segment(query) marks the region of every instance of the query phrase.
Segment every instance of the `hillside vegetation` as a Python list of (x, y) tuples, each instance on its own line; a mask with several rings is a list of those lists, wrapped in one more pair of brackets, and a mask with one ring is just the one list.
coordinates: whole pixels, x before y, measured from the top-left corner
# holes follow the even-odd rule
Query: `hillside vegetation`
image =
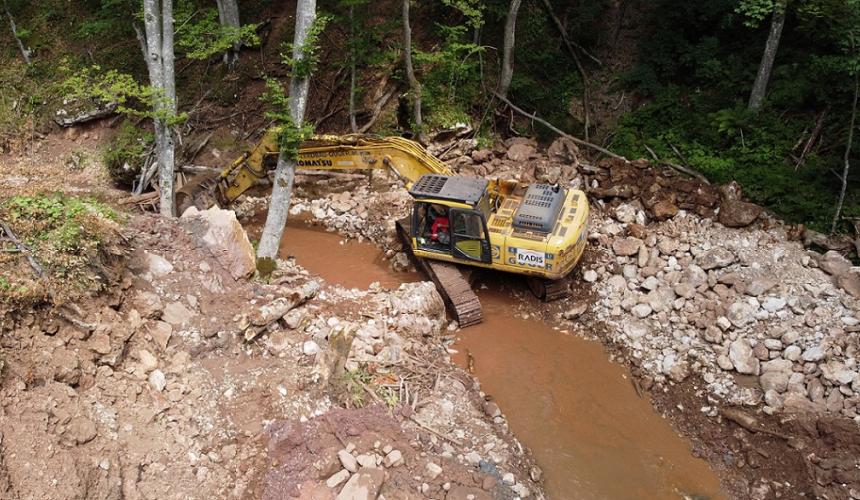
[[(738, 180), (748, 197), (790, 221), (830, 231), (847, 162), (856, 157), (858, 145), (848, 145), (858, 67), (856, 48), (860, 13), (857, 1), (801, 0), (718, 0), (713, 2), (596, 0), (572, 3), (548, 0), (522, 2), (516, 22), (512, 80), (508, 94), (511, 102), (575, 136), (588, 139), (632, 159), (641, 157), (691, 167), (718, 183)], [(498, 0), (445, 0), (412, 5), (413, 54), (424, 110), (420, 127), (410, 112), (409, 82), (402, 63), (402, 24), (399, 1), (340, 0), (319, 2), (317, 9), (328, 21), (320, 31), (307, 118), (320, 132), (349, 132), (350, 68), (356, 66), (355, 98), (359, 125), (372, 121), (369, 131), (384, 134), (420, 134), (468, 122), (482, 145), (517, 134), (550, 138), (555, 134), (537, 122), (514, 113), (495, 98), (502, 62), (505, 23), (512, 3)], [(130, 0), (42, 1), (7, 0), (0, 58), (0, 146), (11, 149), (56, 128), (53, 119), (58, 110), (68, 114), (95, 101), (117, 101), (130, 122), (106, 158), (116, 171), (129, 162), (124, 149), (139, 157), (149, 146), (147, 108), (154, 96), (147, 91), (148, 77), (134, 25), (142, 26), (142, 3)], [(242, 27), (231, 31), (220, 26), (215, 1), (181, 0), (174, 5), (179, 122), (187, 133), (206, 120), (221, 119), (239, 111), (250, 116), (247, 126), (262, 128), (273, 102), (260, 100), (265, 80), (287, 81), (295, 4), (256, 0), (239, 2)], [(761, 106), (752, 108), (750, 96), (775, 19), (781, 15), (784, 22)], [(859, 216), (858, 176), (849, 170), (843, 216), (836, 221), (836, 231), (852, 231), (851, 218)], [(243, 46), (236, 66), (225, 64), (224, 52), (235, 46)], [(255, 131), (246, 130), (239, 139), (247, 140)], [(128, 172), (120, 172), (119, 179), (129, 182)], [(13, 18), (17, 39), (9, 28)]]

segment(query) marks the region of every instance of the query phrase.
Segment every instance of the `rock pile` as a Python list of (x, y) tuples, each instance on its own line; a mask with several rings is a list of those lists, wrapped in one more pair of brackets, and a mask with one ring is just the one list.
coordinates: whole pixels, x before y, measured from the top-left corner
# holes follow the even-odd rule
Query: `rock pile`
[[(785, 227), (775, 223), (766, 228), (737, 230), (683, 210), (667, 221), (644, 226), (637, 223), (652, 216), (635, 205), (624, 203), (614, 207), (613, 219), (595, 217), (589, 239), (605, 252), (591, 270), (597, 273), (595, 286), (599, 296), (595, 310), (596, 318), (608, 322), (610, 339), (626, 347), (635, 365), (646, 375), (646, 384), (679, 383), (694, 373), (702, 377), (715, 401), (751, 405), (763, 403), (767, 412), (829, 412), (860, 420), (860, 378), (857, 364), (860, 305), (851, 292), (851, 282), (858, 276), (848, 260), (835, 253), (820, 255), (805, 250), (800, 243), (788, 241)], [(757, 388), (741, 382), (743, 376), (755, 377)], [(714, 406), (702, 410), (715, 415)]]

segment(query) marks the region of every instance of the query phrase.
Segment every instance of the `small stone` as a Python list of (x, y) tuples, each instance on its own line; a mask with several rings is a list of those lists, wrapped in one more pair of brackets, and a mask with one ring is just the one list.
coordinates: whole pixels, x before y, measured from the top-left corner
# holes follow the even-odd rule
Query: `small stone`
[(613, 241), (612, 246), (614, 253), (619, 256), (631, 256), (637, 254), (642, 243), (642, 240), (635, 238), (629, 237), (627, 238), (620, 238)]
[(373, 454), (361, 454), (356, 457), (356, 461), (360, 467), (377, 467), (377, 456)]
[(190, 310), (181, 302), (177, 301), (169, 304), (165, 307), (162, 316), (163, 320), (175, 326), (180, 326), (189, 323), (191, 318), (195, 314)]
[(644, 280), (641, 286), (644, 289), (650, 291), (655, 290), (659, 285), (659, 281), (655, 276), (651, 276)]
[(514, 473), (507, 472), (509, 473), (505, 473), (502, 477), (502, 481), (507, 484), (511, 485), (515, 484), (516, 480), (514, 475), (512, 474)]
[(801, 352), (801, 348), (795, 345), (787, 346), (783, 352), (783, 358), (792, 361), (796, 361), (800, 358)]
[(302, 350), (303, 354), (310, 356), (317, 354), (320, 350), (319, 346), (314, 340), (309, 340), (304, 342), (302, 346)]
[(564, 319), (569, 320), (573, 320), (585, 313), (588, 307), (588, 302), (581, 302), (574, 305), (569, 309), (563, 313)]
[(163, 277), (172, 272), (174, 268), (172, 264), (160, 255), (147, 252), (144, 252), (144, 259), (147, 271), (157, 278)]
[(631, 312), (638, 318), (643, 319), (649, 316), (653, 311), (652, 307), (647, 304), (638, 304), (632, 308)]
[(163, 391), (166, 385), (166, 379), (164, 374), (161, 370), (155, 369), (150, 374), (148, 378), (148, 382), (152, 388), (159, 392)]
[(819, 345), (807, 349), (803, 352), (802, 357), (803, 361), (810, 362), (815, 362), (819, 361), (823, 359), (825, 354), (824, 349)]
[(95, 424), (89, 419), (85, 417), (79, 416), (71, 419), (67, 431), (66, 431), (77, 444), (84, 444), (94, 439), (97, 435), (97, 430)]
[(140, 365), (144, 372), (148, 373), (158, 367), (158, 362), (157, 358), (153, 355), (146, 349), (141, 349), (138, 353), (138, 357), (140, 360)]
[(723, 268), (735, 262), (736, 258), (732, 252), (725, 248), (719, 247), (708, 251), (701, 254), (696, 257), (696, 262), (702, 269), (707, 270)]
[(740, 328), (750, 323), (754, 320), (754, 311), (751, 305), (745, 302), (734, 302), (727, 310), (726, 316), (735, 327)]
[(428, 478), (435, 480), (443, 471), (442, 467), (437, 464), (429, 461), (425, 467), (425, 472)]
[(399, 466), (403, 464), (403, 458), (402, 453), (398, 450), (395, 449), (388, 453), (385, 457), (383, 462), (386, 467), (395, 467)]
[(786, 306), (786, 300), (782, 298), (778, 297), (767, 297), (762, 304), (762, 308), (767, 311), (772, 313), (778, 311), (782, 309)]
[(595, 282), (597, 280), (598, 276), (597, 272), (591, 269), (587, 270), (583, 273), (583, 278), (585, 282), (591, 283)]
[(464, 458), (467, 463), (472, 466), (478, 466), (481, 460), (481, 456), (475, 451), (472, 451), (465, 453)]
[(340, 450), (337, 454), (339, 460), (345, 469), (350, 472), (357, 472), (358, 468), (357, 460), (353, 456), (352, 454), (345, 450)]
[(745, 293), (748, 295), (757, 297), (767, 292), (776, 285), (776, 281), (772, 279), (760, 277), (761, 278), (755, 278), (746, 285)]
[(350, 471), (343, 469), (329, 477), (326, 481), (326, 486), (333, 489), (345, 481), (350, 477)]
[(491, 401), (488, 401), (483, 404), (483, 409), (485, 414), (489, 417), (494, 418), (502, 415), (501, 411), (499, 407), (496, 403)]
[(729, 355), (732, 365), (738, 373), (757, 375), (759, 372), (759, 361), (754, 355), (752, 347), (746, 339), (738, 339), (730, 344)]
[(153, 321), (149, 329), (149, 333), (155, 343), (162, 351), (167, 349), (173, 330), (172, 325), (164, 321)]

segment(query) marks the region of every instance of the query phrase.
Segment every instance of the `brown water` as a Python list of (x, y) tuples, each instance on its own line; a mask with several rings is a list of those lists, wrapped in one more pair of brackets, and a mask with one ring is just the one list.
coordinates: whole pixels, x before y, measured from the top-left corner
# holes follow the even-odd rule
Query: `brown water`
[(541, 322), (516, 318), (511, 314), (513, 297), (493, 286), (478, 292), (484, 309), (484, 323), (460, 331), (455, 360), (464, 367), (467, 350), (473, 357), (474, 373), (481, 382), (483, 390), (494, 397), (519, 439), (531, 448), (545, 473), (547, 493), (551, 499), (648, 499), (679, 498), (683, 496), (715, 498), (720, 496), (718, 478), (703, 460), (692, 457), (690, 445), (674, 432), (667, 421), (655, 412), (647, 399), (638, 397), (630, 381), (630, 374), (623, 366), (609, 362), (601, 344), (555, 330)]
[[(515, 299), (502, 291), (498, 284), (479, 292), (484, 309), (484, 323), (460, 331), (455, 360), (463, 365), (466, 349), (473, 355), (475, 372), (486, 392), (494, 397), (520, 440), (532, 449), (545, 474), (547, 493), (551, 499), (666, 499), (683, 497), (713, 498), (720, 497), (718, 479), (705, 462), (692, 456), (689, 444), (674, 432), (667, 421), (655, 413), (648, 400), (638, 397), (629, 380), (630, 375), (624, 367), (610, 362), (600, 344), (554, 330), (542, 322), (517, 318), (513, 314)], [(294, 220), (288, 226), (281, 248), (281, 257), (294, 256), (298, 263), (332, 283), (364, 288), (374, 281), (393, 289), (402, 282), (420, 279), (416, 273), (393, 273), (377, 248), (369, 243), (346, 242), (339, 236)]]
[[(375, 281), (385, 288), (396, 288), (403, 283), (423, 280), (418, 272), (396, 272), (391, 269), (389, 261), (383, 259), (383, 253), (372, 244), (347, 239), (336, 233), (328, 232), (322, 227), (309, 225), (299, 218), (290, 217), (280, 247), (279, 256), (284, 259), (294, 257), (297, 263), (321, 277), (328, 283), (339, 284), (346, 288), (357, 288), (366, 289)], [(249, 237), (258, 239), (265, 219), (261, 217), (254, 218), (248, 228)]]

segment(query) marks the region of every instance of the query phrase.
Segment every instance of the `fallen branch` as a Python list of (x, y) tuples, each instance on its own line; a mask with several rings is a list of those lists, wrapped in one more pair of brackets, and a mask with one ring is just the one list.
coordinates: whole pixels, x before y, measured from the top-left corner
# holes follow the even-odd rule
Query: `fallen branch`
[(817, 119), (813, 129), (805, 145), (801, 151), (801, 153), (795, 164), (795, 171), (805, 164), (806, 157), (812, 149), (813, 145), (820, 134), (823, 127), (824, 120), (826, 116), (828, 109), (826, 109), (820, 113)]
[(422, 429), (433, 434), (438, 437), (448, 441), (462, 448), (464, 446), (463, 443), (434, 429), (419, 421), (413, 416), (409, 416), (410, 420)]
[(695, 178), (706, 184), (710, 184), (707, 178), (702, 174), (690, 168), (679, 165), (660, 159), (652, 149), (648, 146), (644, 145), (645, 148), (653, 158), (655, 162), (669, 167), (677, 171)]
[(525, 111), (511, 103), (508, 99), (493, 91), (493, 95), (509, 106), (512, 110), (545, 126), (559, 135), (568, 139), (579, 145), (589, 148), (616, 159), (627, 161), (627, 159), (602, 147), (590, 142), (582, 140), (564, 132), (555, 126), (545, 120)]
[(31, 250), (24, 243), (19, 240), (8, 224), (4, 221), (0, 220), (0, 226), (4, 231), (8, 239), (16, 246), (19, 251), (25, 255), (30, 266), (39, 278), (43, 277), (44, 273), (44, 269), (33, 256)]
[(373, 125), (377, 120), (381, 114), (384, 107), (395, 93), (395, 89), (393, 89), (383, 95), (382, 98), (378, 100), (376, 104), (374, 105), (373, 112), (369, 121), (359, 128), (358, 133), (364, 133), (368, 131)]
[(741, 427), (753, 433), (761, 433), (777, 437), (787, 440), (790, 437), (784, 434), (766, 429), (755, 417), (735, 408), (720, 408), (720, 414), (727, 419), (737, 424)]

